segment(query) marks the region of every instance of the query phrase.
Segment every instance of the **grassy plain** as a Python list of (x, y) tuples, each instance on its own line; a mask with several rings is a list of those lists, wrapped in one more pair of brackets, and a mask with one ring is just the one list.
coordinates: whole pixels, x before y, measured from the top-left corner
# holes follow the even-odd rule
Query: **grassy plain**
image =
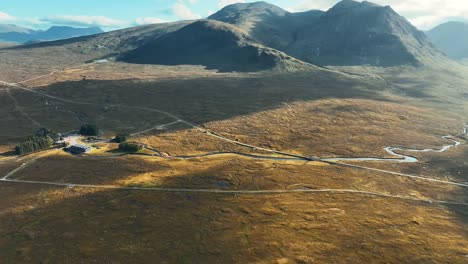
[[(387, 146), (402, 146), (414, 148), (439, 147), (446, 143), (441, 136), (460, 132), (466, 105), (462, 98), (467, 91), (461, 79), (442, 86), (410, 86), (410, 79), (401, 83), (384, 78), (384, 73), (368, 68), (363, 75), (356, 75), (351, 68), (348, 75), (326, 70), (291, 74), (265, 73), (249, 74), (227, 73), (221, 74), (195, 67), (140, 66), (116, 63), (86, 65), (82, 68), (70, 69), (24, 83), (35, 91), (57, 97), (53, 98), (23, 90), (0, 88), (0, 154), (0, 176), (29, 161), (25, 167), (12, 175), (12, 179), (65, 183), (168, 188), (239, 190), (351, 189), (423, 199), (467, 202), (465, 188), (315, 162), (259, 160), (233, 155), (225, 155), (184, 160), (132, 155), (117, 157), (116, 144), (103, 144), (100, 150), (81, 157), (71, 156), (61, 151), (44, 152), (12, 160), (8, 153), (16, 142), (39, 128), (33, 121), (61, 132), (77, 129), (82, 123), (96, 123), (108, 137), (118, 132), (134, 133), (149, 130), (132, 138), (170, 155), (190, 155), (221, 151), (236, 152), (264, 155), (268, 154), (210, 136), (183, 123), (178, 123), (164, 129), (148, 130), (157, 126), (173, 122), (180, 118), (233, 140), (309, 156), (389, 157), (382, 149)], [(334, 263), (444, 263), (463, 263), (466, 259), (468, 244), (466, 207), (350, 193), (247, 194), (194, 193), (52, 187), (43, 185), (1, 182), (0, 187), (0, 259), (13, 263), (41, 262), (50, 263), (129, 263)], [(466, 181), (466, 144), (445, 153), (417, 155), (421, 162), (416, 164), (365, 163), (366, 166), (425, 175), (441, 179)], [(436, 97), (436, 89), (445, 89), (444, 96)], [(31, 77), (26, 70), (14, 78)]]
[(70, 189), (12, 184), (1, 184), (1, 191), (7, 199), (1, 199), (0, 257), (7, 262), (32, 262), (36, 261), (70, 263), (84, 262), (141, 263), (151, 262), (168, 263), (346, 263), (414, 263), (435, 262), (464, 263), (468, 245), (464, 220), (457, 213), (447, 208), (412, 202), (362, 195), (332, 194), (231, 195), (221, 194), (191, 194), (100, 190)]

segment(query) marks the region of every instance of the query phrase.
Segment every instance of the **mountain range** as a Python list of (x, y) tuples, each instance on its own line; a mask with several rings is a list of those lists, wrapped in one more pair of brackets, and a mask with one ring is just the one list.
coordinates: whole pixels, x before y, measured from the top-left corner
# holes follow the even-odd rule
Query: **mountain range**
[(91, 36), (37, 44), (43, 47), (49, 45), (70, 45), (81, 58), (85, 58), (89, 61), (111, 57), (126, 62), (144, 64), (179, 65), (183, 64), (200, 65), (221, 71), (258, 71), (271, 69), (292, 70), (321, 66), (348, 66), (365, 65), (389, 67), (403, 65), (434, 65), (449, 59), (435, 47), (427, 36), (389, 6), (382, 6), (365, 1), (343, 0), (327, 11), (313, 10), (305, 12), (293, 13), (266, 2), (240, 3), (227, 6), (205, 19), (148, 25), (124, 29)]
[(54, 26), (44, 31), (40, 30), (36, 31), (31, 29), (9, 24), (0, 24), (0, 41), (22, 43), (48, 41), (65, 39), (89, 35), (99, 34), (105, 32), (97, 27), (82, 28), (78, 28), (63, 26)]
[[(388, 6), (383, 7), (366, 1), (343, 0), (326, 12), (315, 10), (299, 13), (292, 13), (266, 2), (244, 3), (230, 5), (210, 16), (208, 20), (195, 22), (177, 31), (153, 40), (119, 57), (124, 61), (149, 64), (199, 64), (211, 67), (236, 70), (241, 65), (261, 69), (275, 67), (286, 62), (295, 62), (294, 60), (316, 65), (360, 65), (393, 66), (406, 64), (415, 65), (423, 63), (429, 59), (443, 56), (431, 43), (424, 33), (418, 30), (405, 19)], [(212, 61), (220, 58), (224, 61), (217, 62)]]
[(458, 22), (448, 22), (438, 26), (427, 32), (428, 37), (434, 44), (438, 48), (446, 54), (449, 58), (467, 63), (468, 63), (468, 23)]

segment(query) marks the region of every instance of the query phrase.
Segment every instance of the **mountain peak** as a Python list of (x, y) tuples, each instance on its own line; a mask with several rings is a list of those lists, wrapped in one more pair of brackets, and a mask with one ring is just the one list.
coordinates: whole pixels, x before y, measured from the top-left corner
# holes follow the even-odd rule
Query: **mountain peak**
[(383, 8), (383, 7), (377, 4), (370, 2), (366, 1), (360, 2), (353, 0), (343, 0), (339, 2), (328, 11), (339, 11), (355, 9), (359, 9), (376, 8)]
[(229, 23), (235, 23), (244, 22), (248, 23), (253, 20), (257, 20), (266, 17), (284, 16), (289, 12), (279, 7), (269, 3), (262, 1), (259, 2), (249, 3), (238, 3), (227, 6), (222, 9), (209, 17), (208, 19), (212, 19)]

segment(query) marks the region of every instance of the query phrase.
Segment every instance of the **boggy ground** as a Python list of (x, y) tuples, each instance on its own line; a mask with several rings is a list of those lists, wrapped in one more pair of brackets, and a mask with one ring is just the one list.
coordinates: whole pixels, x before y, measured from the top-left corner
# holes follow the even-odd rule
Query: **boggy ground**
[[(215, 194), (127, 190), (87, 189), (16, 183), (1, 183), (0, 188), (3, 197), (0, 201), (0, 259), (14, 263), (42, 261), (48, 263), (104, 262), (115, 263), (144, 263), (150, 261), (162, 263), (330, 263), (402, 263), (435, 262), (463, 263), (467, 256), (466, 206), (443, 206), (436, 203), (420, 202), (358, 194), (335, 193), (267, 194)], [(14, 163), (0, 163), (1, 172), (27, 164), (13, 175), (12, 179), (47, 181), (67, 183), (168, 188), (247, 190), (346, 188), (391, 194), (431, 200), (438, 199), (466, 202), (465, 189), (385, 174), (329, 165), (318, 162), (295, 162), (256, 160), (232, 156), (228, 156), (183, 160), (135, 156), (125, 156), (112, 158), (76, 157), (57, 150), (24, 157)]]
[(287, 190), (310, 189), (350, 189), (411, 197), (429, 200), (446, 200), (458, 202), (465, 202), (464, 188), (399, 177), (377, 172), (357, 170), (356, 169), (317, 162), (254, 160), (248, 158), (231, 155), (184, 160), (134, 156), (124, 156), (112, 158), (82, 157), (76, 157), (63, 153), (52, 151), (28, 164), (8, 178), (32, 181), (98, 185), (133, 186), (150, 188), (155, 187), (186, 189), (254, 190)]
[[(163, 113), (134, 108), (142, 107), (161, 110), (229, 138), (258, 146), (312, 156), (368, 156), (377, 157), (386, 155), (384, 147), (394, 145), (413, 147), (438, 146), (443, 142), (439, 137), (459, 129), (461, 123), (459, 114), (436, 111), (432, 109), (401, 104), (404, 99), (388, 93), (386, 85), (381, 79), (366, 79), (324, 71), (315, 75), (299, 74), (255, 74), (251, 75), (200, 73), (188, 78), (183, 71), (177, 80), (163, 72), (160, 79), (148, 79), (152, 72), (148, 66), (147, 73), (138, 74), (131, 66), (127, 76), (140, 76), (144, 80), (97, 80), (54, 82), (46, 78), (37, 80), (53, 84), (34, 89), (69, 101), (58, 100), (18, 89), (10, 91), (23, 113), (18, 110), (14, 113), (25, 121), (18, 124), (29, 127), (19, 129), (15, 118), (5, 118), (1, 142), (12, 143), (29, 134), (39, 127), (31, 119), (43, 126), (62, 131), (74, 130), (83, 123), (94, 123), (110, 134), (120, 132), (134, 133), (175, 121), (175, 117)], [(186, 125), (179, 124), (165, 131), (150, 131), (139, 136), (138, 140), (160, 150), (179, 155), (190, 155), (213, 151), (241, 151), (234, 145), (208, 136)], [(120, 63), (101, 66), (95, 64), (96, 71), (86, 70), (98, 77), (100, 72), (104, 75), (105, 70), (115, 69), (116, 76), (125, 76)], [(15, 109), (15, 101), (5, 97), (5, 112)], [(63, 74), (73, 79), (76, 73)]]
[(401, 263), (463, 263), (466, 258), (468, 244), (463, 220), (455, 213), (447, 208), (412, 202), (363, 195), (331, 194), (232, 195), (220, 194), (196, 194), (97, 190), (71, 189), (9, 183), (0, 185), (2, 194), (8, 199), (0, 199), (1, 216), (0, 225), (0, 258), (7, 263), (43, 262), (48, 263), (145, 263), (149, 262), (168, 263)]
[[(12, 179), (142, 187), (241, 190), (348, 188), (423, 199), (466, 202), (466, 189), (458, 187), (321, 163), (257, 160), (230, 155), (183, 160), (139, 156), (101, 157), (94, 156), (74, 157), (60, 151), (44, 152), (9, 161), (12, 144), (39, 128), (34, 122), (61, 131), (76, 129), (83, 123), (97, 123), (109, 136), (118, 131), (134, 133), (176, 120), (167, 114), (115, 106), (136, 106), (164, 110), (194, 124), (232, 139), (256, 145), (308, 155), (329, 156), (385, 156), (382, 147), (398, 145), (417, 148), (438, 147), (445, 143), (440, 136), (459, 131), (464, 113), (432, 110), (434, 106), (448, 105), (446, 100), (426, 102), (420, 98), (392, 93), (394, 88), (378, 77), (358, 77), (326, 72), (318, 74), (219, 75), (209, 72), (179, 75), (176, 69), (166, 69), (161, 78), (156, 78), (153, 67), (137, 68), (107, 65), (88, 65), (89, 70), (73, 69), (26, 83), (38, 91), (81, 103), (67, 102), (12, 88), (9, 97), (2, 89), (2, 120), (0, 143), (11, 146), (1, 147), (0, 173), (6, 173), (26, 162), (26, 166), (12, 175)], [(405, 262), (462, 263), (466, 260), (468, 243), (466, 206), (442, 206), (438, 203), (420, 202), (361, 194), (332, 193), (270, 194), (218, 194), (75, 188), (1, 182), (0, 187), (0, 260), (13, 263), (43, 262), (48, 263), (129, 263), (317, 263), (401, 263)], [(264, 153), (210, 136), (185, 124), (179, 123), (166, 130), (153, 130), (131, 138), (173, 155), (201, 154), (213, 151), (237, 151), (264, 155)], [(465, 152), (448, 152), (455, 162), (442, 157), (439, 166), (443, 170), (464, 171)], [(119, 154), (110, 149), (104, 149), (100, 156)]]
[(405, 154), (417, 156), (419, 162), (415, 163), (405, 163), (401, 164), (395, 163), (363, 162), (354, 162), (352, 163), (362, 165), (369, 167), (399, 172), (407, 174), (427, 176), (444, 180), (463, 183), (468, 183), (468, 146), (465, 140), (461, 139), (456, 139), (464, 143), (443, 153), (429, 152), (422, 152), (418, 153), (405, 151), (398, 151)]

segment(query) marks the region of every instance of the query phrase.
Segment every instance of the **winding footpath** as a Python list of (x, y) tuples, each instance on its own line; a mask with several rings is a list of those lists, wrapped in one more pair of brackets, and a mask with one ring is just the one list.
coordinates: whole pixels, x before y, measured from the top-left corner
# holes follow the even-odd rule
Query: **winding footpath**
[[(171, 158), (187, 159), (220, 155), (234, 154), (257, 159), (308, 161), (315, 161), (324, 162), (335, 165), (346, 166), (354, 168), (386, 173), (399, 176), (462, 187), (468, 187), (468, 184), (440, 180), (390, 171), (382, 170), (363, 166), (344, 163), (340, 161), (372, 161), (395, 162), (417, 162), (418, 160), (414, 157), (397, 153), (394, 151), (423, 152), (443, 152), (462, 143), (453, 140), (451, 136), (444, 136), (443, 138), (453, 141), (455, 144), (447, 145), (438, 150), (432, 149), (419, 150), (394, 147), (388, 147), (384, 150), (397, 158), (325, 158), (311, 157), (255, 146), (230, 139), (209, 131), (182, 119), (174, 114), (154, 108), (111, 104), (98, 104), (87, 102), (77, 101), (50, 95), (46, 93), (31, 89), (19, 84), (51, 75), (59, 71), (56, 70), (51, 73), (33, 78), (17, 83), (11, 83), (0, 81), (4, 86), (20, 89), (52, 99), (68, 103), (84, 105), (97, 105), (111, 107), (143, 110), (163, 114), (176, 120), (171, 123), (135, 133), (133, 135), (138, 135), (156, 129), (160, 129), (178, 123), (183, 123), (212, 137), (241, 146), (253, 149), (290, 157), (286, 158), (254, 155), (236, 152), (215, 152), (206, 154), (191, 156), (176, 156)], [(34, 181), (11, 179), (14, 174), (36, 160), (37, 158), (23, 164), (0, 179), (0, 182), (4, 182), (55, 186), (103, 189), (130, 190), (167, 192), (204, 193), (241, 194), (273, 194), (296, 193), (316, 193), (357, 194), (422, 202), (449, 205), (457, 205), (468, 206), (468, 203), (464, 203), (449, 201), (430, 200), (411, 197), (347, 189), (309, 189), (279, 190), (230, 190), (208, 189), (160, 188), (129, 187), (112, 185), (94, 185), (50, 182)]]

